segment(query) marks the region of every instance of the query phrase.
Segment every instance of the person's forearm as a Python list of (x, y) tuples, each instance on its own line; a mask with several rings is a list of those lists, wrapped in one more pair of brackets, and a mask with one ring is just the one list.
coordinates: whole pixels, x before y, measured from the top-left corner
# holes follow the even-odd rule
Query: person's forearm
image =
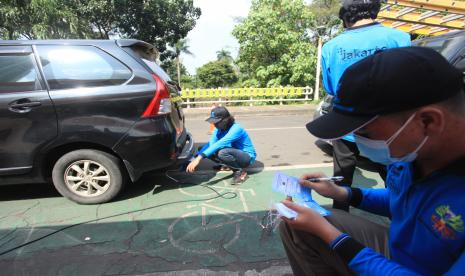
[(329, 244), (342, 234), (342, 232), (340, 231), (332, 225), (328, 223), (318, 234), (318, 235), (325, 243)]

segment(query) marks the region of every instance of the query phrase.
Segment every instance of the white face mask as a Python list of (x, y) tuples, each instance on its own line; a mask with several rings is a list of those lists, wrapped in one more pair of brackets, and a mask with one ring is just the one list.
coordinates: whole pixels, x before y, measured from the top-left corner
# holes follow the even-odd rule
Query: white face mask
[(382, 140), (374, 140), (359, 136), (354, 134), (356, 144), (361, 154), (367, 157), (371, 160), (377, 163), (388, 165), (398, 162), (413, 162), (417, 157), (417, 152), (421, 149), (428, 139), (428, 136), (426, 136), (417, 148), (412, 152), (402, 157), (396, 158), (391, 156), (389, 146), (399, 135), (413, 119), (416, 113), (414, 113), (404, 124), (401, 128), (388, 139), (386, 141)]

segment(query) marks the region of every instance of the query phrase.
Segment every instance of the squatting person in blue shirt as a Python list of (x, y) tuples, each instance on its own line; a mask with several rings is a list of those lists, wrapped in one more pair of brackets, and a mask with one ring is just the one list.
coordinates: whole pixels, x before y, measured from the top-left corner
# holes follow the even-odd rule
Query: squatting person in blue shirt
[(431, 49), (419, 47), (407, 47), (385, 50), (368, 57), (348, 68), (341, 79), (338, 99), (332, 111), (308, 124), (307, 128), (315, 136), (324, 139), (335, 139), (354, 132), (355, 142), (361, 152), (373, 161), (388, 165), (386, 189), (365, 189), (342, 187), (329, 182), (314, 183), (306, 179), (324, 176), (318, 172), (302, 175), (300, 183), (315, 190), (320, 195), (343, 202), (372, 213), (391, 218), (390, 228), (334, 208), (330, 216), (323, 218), (317, 212), (289, 201), (284, 201), (285, 205), (299, 213), (295, 220), (286, 219), (280, 226), (281, 237), (295, 275), (465, 275), (465, 138), (465, 98), (462, 73), (451, 65), (438, 53)]
[(214, 124), (215, 128), (208, 143), (200, 149), (199, 153), (195, 159), (187, 166), (187, 172), (193, 172), (203, 158), (208, 158), (220, 164), (219, 166), (225, 165), (233, 171), (233, 183), (237, 184), (243, 182), (247, 179), (247, 173), (246, 168), (253, 164), (256, 158), (256, 151), (248, 134), (244, 128), (240, 124), (236, 123), (234, 118), (225, 107), (216, 107), (211, 112), (211, 114), (207, 121)]
[[(377, 17), (381, 6), (380, 0), (343, 0), (339, 15), (345, 27), (345, 31), (336, 37), (324, 44), (322, 51), (322, 70), (323, 82), (326, 92), (336, 98), (338, 97), (338, 83), (346, 68), (358, 61), (380, 50), (399, 47), (410, 46), (410, 35), (398, 30), (386, 27), (374, 21)], [(356, 165), (356, 160), (359, 152), (354, 143), (354, 139), (352, 135), (347, 135), (342, 139), (333, 142), (333, 154), (334, 176), (344, 176), (344, 181), (339, 184), (351, 187)], [(332, 207), (348, 211), (349, 205), (335, 201)], [(377, 169), (383, 178), (385, 178), (385, 166), (378, 166)]]

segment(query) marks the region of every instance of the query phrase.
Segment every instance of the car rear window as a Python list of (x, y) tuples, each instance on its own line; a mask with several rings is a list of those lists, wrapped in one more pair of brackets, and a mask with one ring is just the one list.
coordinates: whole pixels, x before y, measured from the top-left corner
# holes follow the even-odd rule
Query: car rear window
[(142, 58), (141, 58), (143, 61), (152, 71), (166, 82), (172, 81), (171, 80), (169, 76), (156, 62)]
[(122, 63), (102, 50), (92, 46), (44, 46), (37, 46), (45, 76), (52, 90), (63, 89), (68, 89), (84, 87), (90, 87), (111, 86), (120, 85), (128, 81), (132, 76), (131, 70)]
[(39, 83), (37, 71), (34, 65), (34, 58), (32, 53), (18, 53), (16, 54), (12, 53), (4, 54), (0, 53), (0, 92), (14, 92), (33, 91), (42, 89)]
[(133, 54), (140, 58), (151, 70), (154, 73), (164, 80), (167, 83), (171, 81), (171, 79), (169, 76), (157, 63), (158, 52), (154, 48), (150, 48), (138, 45), (134, 45), (126, 48), (129, 48)]

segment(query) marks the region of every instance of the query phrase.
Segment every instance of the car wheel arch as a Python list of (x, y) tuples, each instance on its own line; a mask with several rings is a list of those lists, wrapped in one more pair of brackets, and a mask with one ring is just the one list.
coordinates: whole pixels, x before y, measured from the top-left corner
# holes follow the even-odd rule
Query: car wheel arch
[[(109, 148), (105, 146), (99, 144), (88, 142), (76, 142), (74, 143), (65, 144), (54, 147), (48, 150), (46, 154), (43, 155), (44, 157), (42, 161), (42, 173), (45, 178), (50, 178), (52, 174), (52, 170), (54, 165), (58, 160), (62, 156), (72, 151), (85, 149), (102, 151), (112, 155), (118, 158), (124, 164), (125, 164), (124, 160), (119, 155)], [(127, 166), (124, 166), (125, 169), (123, 173), (129, 174)]]

